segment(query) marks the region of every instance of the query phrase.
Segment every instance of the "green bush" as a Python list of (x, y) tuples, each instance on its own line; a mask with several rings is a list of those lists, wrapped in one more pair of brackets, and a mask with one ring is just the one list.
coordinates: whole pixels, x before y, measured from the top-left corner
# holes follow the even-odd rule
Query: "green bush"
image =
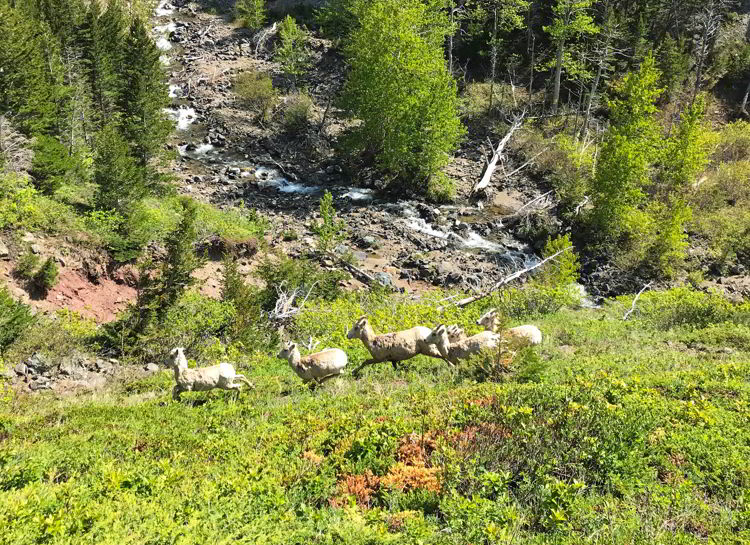
[(235, 93), (243, 104), (255, 114), (259, 120), (265, 122), (269, 121), (278, 97), (277, 93), (273, 86), (270, 76), (261, 72), (251, 70), (242, 73), (238, 75), (234, 82), (234, 89)]
[(329, 251), (334, 244), (344, 239), (346, 230), (346, 225), (345, 221), (341, 219), (337, 219), (336, 211), (333, 205), (333, 195), (327, 190), (324, 195), (320, 200), (319, 208), (321, 220), (314, 225), (312, 229), (318, 238), (317, 246), (320, 251), (324, 252)]
[(41, 258), (37, 255), (31, 252), (31, 250), (26, 250), (19, 258), (14, 268), (14, 275), (21, 279), (29, 281), (33, 279), (41, 264)]
[(442, 172), (437, 172), (429, 178), (427, 187), (426, 196), (428, 200), (437, 203), (446, 203), (451, 202), (455, 199), (456, 193), (456, 185), (454, 180)]
[(266, 22), (267, 16), (265, 0), (238, 0), (235, 4), (235, 17), (240, 20), (243, 26), (251, 30), (256, 31), (262, 28)]
[(0, 174), (0, 229), (11, 228), (30, 231), (44, 231), (52, 233), (65, 233), (79, 231), (82, 227), (81, 222), (72, 208), (42, 195), (31, 186), (27, 178), (13, 174)]
[(256, 274), (265, 284), (265, 288), (260, 295), (261, 306), (266, 310), (273, 309), (278, 296), (277, 288), (289, 292), (299, 289), (303, 298), (309, 293), (311, 301), (317, 298), (332, 301), (341, 295), (340, 282), (349, 276), (341, 271), (325, 271), (313, 263), (303, 259), (293, 259), (280, 256), (276, 259), (266, 258), (259, 266)]
[(687, 287), (681, 287), (661, 292), (652, 291), (644, 293), (637, 303), (639, 315), (657, 327), (663, 329), (670, 329), (676, 327), (685, 327), (697, 329), (701, 329), (713, 324), (717, 324), (733, 320), (745, 324), (750, 323), (750, 304), (734, 305), (718, 292), (706, 292), (697, 291)]
[(0, 354), (24, 332), (34, 321), (33, 317), (28, 306), (13, 299), (5, 286), (0, 287)]
[(739, 120), (724, 126), (720, 133), (719, 142), (714, 155), (714, 160), (721, 163), (724, 163), (750, 160), (750, 122)]
[(724, 348), (727, 347), (745, 351), (750, 351), (750, 325), (731, 322), (725, 322), (710, 325), (703, 329), (698, 330), (687, 336), (685, 340), (689, 342), (696, 342)]
[(310, 96), (304, 93), (295, 93), (286, 98), (284, 103), (282, 121), (285, 131), (291, 134), (304, 134), (309, 129), (314, 104)]
[(51, 258), (46, 259), (34, 276), (32, 282), (36, 288), (45, 293), (56, 285), (59, 279), (59, 269), (54, 259), (55, 258)]
[(306, 44), (307, 34), (305, 30), (298, 26), (293, 17), (287, 15), (282, 21), (279, 27), (279, 32), (280, 42), (274, 52), (274, 60), (280, 64), (283, 72), (295, 84), (299, 77), (303, 75), (309, 68), (311, 61), (311, 56)]

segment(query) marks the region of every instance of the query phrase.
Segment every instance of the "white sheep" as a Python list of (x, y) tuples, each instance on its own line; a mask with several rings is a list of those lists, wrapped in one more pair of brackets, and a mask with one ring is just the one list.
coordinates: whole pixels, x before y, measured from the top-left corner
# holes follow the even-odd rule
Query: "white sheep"
[(500, 335), (490, 331), (481, 332), (475, 335), (451, 342), (447, 326), (441, 324), (432, 331), (425, 340), (428, 344), (436, 346), (443, 357), (450, 362), (456, 363), (460, 360), (466, 359), (471, 356), (479, 353), (484, 350), (497, 348), (502, 344), (502, 338)]
[(343, 350), (336, 348), (327, 348), (319, 352), (307, 355), (302, 357), (296, 343), (290, 341), (284, 344), (282, 349), (276, 357), (287, 360), (294, 371), (305, 382), (313, 381), (319, 384), (330, 378), (339, 375), (348, 362), (347, 354)]
[[(532, 345), (540, 345), (542, 342), (542, 334), (538, 327), (531, 325), (522, 325), (507, 330), (503, 332), (503, 336), (508, 337), (511, 343), (517, 347)], [(500, 325), (500, 318), (496, 309), (491, 309), (477, 320), (476, 324), (482, 326), (488, 331), (497, 332)]]
[(427, 344), (425, 340), (431, 332), (429, 328), (422, 326), (417, 326), (407, 330), (377, 335), (372, 328), (366, 316), (361, 316), (346, 335), (348, 339), (360, 338), (372, 356), (353, 371), (353, 375), (357, 375), (364, 366), (371, 364), (389, 361), (396, 367), (396, 363), (412, 358), (420, 354), (440, 359), (444, 359), (436, 347)]
[(184, 354), (184, 348), (178, 347), (171, 350), (169, 365), (173, 368), (176, 382), (173, 392), (173, 399), (179, 401), (182, 392), (193, 391), (206, 391), (214, 389), (233, 390), (239, 394), (241, 390), (241, 384), (236, 384), (235, 380), (245, 383), (250, 389), (255, 387), (243, 374), (237, 374), (233, 365), (225, 362), (213, 366), (192, 369), (188, 368), (188, 362)]

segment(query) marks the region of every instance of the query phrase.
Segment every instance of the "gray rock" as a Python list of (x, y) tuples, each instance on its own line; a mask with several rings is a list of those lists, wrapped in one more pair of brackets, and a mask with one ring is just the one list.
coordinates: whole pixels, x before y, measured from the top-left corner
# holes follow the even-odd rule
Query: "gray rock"
[(372, 247), (376, 245), (378, 240), (374, 237), (369, 235), (362, 238), (362, 241), (365, 247)]
[(148, 372), (149, 373), (156, 373), (160, 371), (160, 367), (157, 364), (153, 363), (149, 363), (145, 365), (144, 370)]
[(45, 371), (49, 369), (53, 366), (49, 359), (41, 353), (36, 352), (25, 362), (29, 369), (29, 370), (34, 371), (40, 373)]
[(107, 361), (101, 359), (97, 359), (96, 362), (96, 368), (100, 371), (106, 371), (112, 368), (112, 364)]
[(377, 282), (384, 286), (389, 287), (393, 287), (393, 282), (392, 278), (390, 274), (386, 272), (378, 272), (374, 274), (374, 276)]
[(14, 368), (15, 373), (20, 376), (24, 376), (30, 371), (25, 363), (22, 362), (17, 364)]
[(8, 248), (0, 239), (0, 258), (4, 258), (8, 257), (10, 253)]
[(346, 255), (350, 250), (350, 248), (345, 244), (338, 244), (334, 249), (334, 253), (341, 256)]
[(42, 253), (42, 249), (40, 245), (36, 244), (32, 244), (31, 243), (30, 248), (33, 254), (37, 254), (37, 255)]
[(44, 390), (49, 390), (53, 388), (51, 381), (44, 378), (40, 378), (29, 384), (29, 388), (33, 391)]

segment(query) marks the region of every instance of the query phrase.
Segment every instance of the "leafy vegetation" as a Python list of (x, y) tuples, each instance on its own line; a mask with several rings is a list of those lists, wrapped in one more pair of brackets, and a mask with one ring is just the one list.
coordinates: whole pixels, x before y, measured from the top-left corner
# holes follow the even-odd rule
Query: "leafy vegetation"
[[(8, 542), (91, 540), (101, 542), (126, 539), (198, 542), (218, 536), (281, 543), (316, 540), (327, 534), (341, 543), (516, 543), (643, 542), (659, 543), (742, 542), (750, 531), (744, 500), (749, 487), (744, 406), (750, 401), (746, 345), (734, 343), (734, 353), (673, 350), (666, 343), (695, 343), (698, 335), (713, 347), (743, 336), (738, 325), (733, 336), (722, 336), (723, 320), (737, 321), (747, 310), (725, 303), (721, 314), (709, 314), (713, 297), (685, 290), (642, 295), (635, 319), (621, 320), (630, 299), (609, 302), (604, 309), (589, 311), (560, 310), (537, 318), (547, 338), (540, 351), (519, 355), (499, 382), (481, 382), (421, 356), (399, 372), (384, 364), (368, 370), (359, 382), (344, 375), (314, 393), (303, 387), (288, 365), (262, 350), (237, 360), (258, 387), (233, 403), (224, 393), (196, 393), (181, 404), (168, 401), (173, 378), (166, 372), (123, 385), (93, 399), (14, 398), (2, 413), (0, 516)], [(346, 348), (354, 365), (368, 356), (360, 342), (345, 340), (346, 324), (365, 311), (377, 330), (392, 330), (419, 323), (455, 321), (469, 330), (483, 308), (436, 310), (441, 293), (415, 301), (397, 296), (351, 294), (331, 301), (316, 300), (295, 320), (292, 335)], [(175, 330), (186, 331), (180, 321), (193, 315), (191, 328), (206, 327), (208, 332), (226, 321), (222, 302), (190, 307), (196, 296), (189, 294), (182, 317), (174, 315)], [(662, 321), (685, 306), (685, 296), (695, 301), (684, 320)], [(214, 351), (194, 350), (188, 354), (208, 362), (222, 356)], [(698, 326), (685, 329), (688, 317), (703, 317)]]

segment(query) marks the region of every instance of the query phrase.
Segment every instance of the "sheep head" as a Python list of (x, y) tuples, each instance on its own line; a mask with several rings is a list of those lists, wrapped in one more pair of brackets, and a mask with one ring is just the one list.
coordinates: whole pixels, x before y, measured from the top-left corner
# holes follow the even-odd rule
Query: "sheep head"
[(363, 333), (366, 329), (369, 324), (367, 316), (361, 316), (354, 324), (350, 330), (347, 334), (347, 339), (352, 339), (361, 338)]
[(447, 327), (447, 331), (451, 344), (459, 341), (466, 337), (465, 332), (462, 328), (455, 324)]
[(187, 360), (184, 354), (184, 347), (176, 347), (169, 352), (169, 358), (166, 364), (170, 367), (176, 368), (187, 367)]
[(291, 341), (287, 341), (282, 347), (281, 351), (278, 353), (277, 358), (289, 360), (291, 355), (298, 349), (297, 344)]
[(447, 357), (450, 344), (448, 329), (444, 324), (440, 324), (425, 338), (425, 342), (436, 346), (443, 357)]
[(485, 328), (489, 330), (493, 330), (495, 326), (498, 319), (498, 313), (496, 309), (491, 309), (488, 311), (477, 320), (476, 324)]

